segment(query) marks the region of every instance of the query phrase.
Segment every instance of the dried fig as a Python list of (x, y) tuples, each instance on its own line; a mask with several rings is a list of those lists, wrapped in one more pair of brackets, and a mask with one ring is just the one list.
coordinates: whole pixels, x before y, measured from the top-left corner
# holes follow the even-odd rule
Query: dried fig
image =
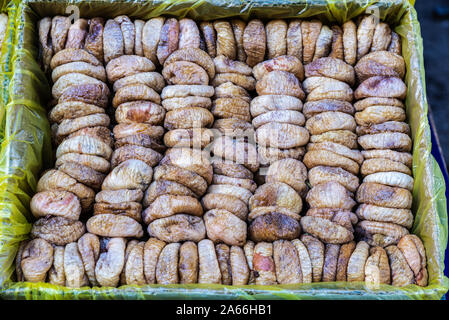
[(323, 243), (311, 235), (303, 234), (300, 239), (307, 248), (312, 266), (312, 282), (320, 282), (322, 278), (324, 263), (324, 259), (325, 247)]
[(185, 48), (199, 48), (200, 44), (200, 35), (199, 30), (195, 22), (191, 19), (184, 18), (184, 19), (179, 20), (179, 42), (178, 46), (180, 49)]
[(266, 30), (267, 54), (269, 59), (275, 58), (279, 56), (285, 55), (287, 51), (287, 27), (288, 29), (287, 23), (283, 20), (278, 19), (276, 20), (270, 20), (266, 25), (265, 30)]
[(324, 100), (309, 101), (304, 104), (303, 113), (307, 120), (308, 119), (314, 116), (323, 112), (340, 112), (352, 115), (355, 113), (355, 110), (351, 103), (346, 101), (327, 99), (322, 99)]
[(164, 25), (165, 17), (157, 17), (149, 20), (145, 23), (142, 33), (142, 41), (144, 56), (151, 60), (155, 65), (158, 61), (157, 52), (158, 45), (161, 38), (161, 33), (163, 25)]
[(155, 70), (155, 65), (147, 58), (135, 55), (122, 55), (109, 61), (106, 66), (106, 71), (108, 80), (112, 83), (120, 79), (125, 77), (134, 75), (142, 72), (150, 72)]
[(306, 64), (312, 62), (314, 56), (316, 44), (322, 27), (321, 21), (315, 19), (308, 21), (302, 21), (301, 26), (302, 35), (303, 51), (303, 63)]
[(307, 143), (309, 139), (309, 135), (308, 131), (304, 128), (296, 125), (285, 123), (270, 122), (259, 127), (256, 131), (256, 140), (259, 145), (263, 146), (289, 149), (290, 148), (298, 147), (303, 146)]
[(300, 225), (298, 221), (294, 219), (287, 215), (276, 212), (273, 212), (259, 216), (250, 223), (249, 230), (249, 238), (256, 242), (266, 241), (270, 242), (281, 239), (292, 240), (298, 237), (301, 231)]
[(125, 256), (126, 240), (123, 238), (113, 238), (108, 240), (105, 252), (100, 253), (100, 256), (95, 267), (95, 275), (98, 282), (101, 286), (115, 287), (119, 284), (120, 276), (125, 264)]
[(413, 215), (410, 209), (399, 209), (382, 207), (368, 204), (361, 204), (357, 209), (356, 213), (360, 219), (383, 222), (388, 222), (400, 225), (406, 228), (411, 228), (413, 223)]
[(179, 271), (179, 283), (182, 284), (197, 283), (198, 281), (199, 258), (197, 245), (194, 242), (188, 241), (182, 244), (179, 250), (179, 263), (178, 267)]
[(98, 283), (96, 279), (95, 272), (95, 268), (98, 258), (99, 260), (100, 248), (100, 243), (99, 239), (96, 235), (89, 233), (85, 233), (78, 241), (78, 250), (82, 259), (83, 264), (85, 272), (88, 278), (91, 285), (94, 286), (98, 286)]
[(357, 60), (360, 60), (363, 56), (369, 52), (371, 47), (377, 23), (378, 18), (374, 15), (365, 15), (362, 19), (357, 29)]
[(340, 249), (340, 245), (332, 244), (326, 244), (325, 251), (322, 280), (324, 282), (331, 282), (335, 281), (337, 270), (337, 266), (339, 253)]
[(65, 48), (68, 32), (70, 28), (71, 24), (71, 20), (67, 17), (63, 16), (55, 16), (52, 18), (51, 35), (51, 41), (53, 48), (53, 53), (57, 53)]
[(374, 33), (371, 47), (371, 51), (380, 51), (387, 50), (389, 45), (391, 41), (391, 30), (387, 23), (378, 23), (375, 29)]
[(324, 24), (321, 28), (320, 32), (315, 45), (315, 50), (313, 58), (312, 62), (322, 57), (324, 57), (328, 56), (331, 49), (332, 39), (333, 33), (331, 29), (325, 25)]
[(151, 182), (153, 171), (151, 167), (144, 162), (140, 160), (134, 159), (130, 159), (121, 163), (111, 171), (107, 177), (104, 180), (102, 187), (103, 190), (134, 189), (140, 189), (145, 190)]
[(305, 67), (305, 76), (308, 77), (313, 77), (313, 76), (330, 78), (344, 82), (352, 86), (355, 82), (355, 77), (354, 68), (350, 65), (339, 59), (330, 57), (326, 57), (317, 59), (310, 63)]
[(382, 283), (383, 284), (390, 284), (390, 268), (389, 264), (388, 257), (384, 249), (380, 247), (374, 247), (370, 249), (370, 255), (367, 260), (365, 266), (365, 281), (368, 285), (373, 286), (377, 286)]
[(320, 166), (316, 166), (309, 170), (308, 177), (310, 185), (313, 187), (317, 185), (333, 181), (337, 182), (342, 185), (347, 189), (352, 192), (356, 191), (359, 185), (359, 181), (358, 177), (351, 173), (339, 167)]
[(114, 150), (111, 159), (111, 167), (114, 168), (121, 163), (130, 159), (137, 159), (142, 161), (152, 167), (158, 164), (162, 158), (161, 154), (155, 151), (150, 148), (147, 148), (135, 145), (125, 145), (127, 146), (120, 147)]
[(73, 220), (78, 220), (81, 212), (81, 207), (80, 202), (77, 196), (70, 192), (62, 191), (51, 190), (37, 193), (33, 196), (30, 202), (30, 206), (33, 216), (37, 218), (44, 217), (48, 215), (65, 217), (65, 218)]
[(392, 187), (387, 186), (376, 183), (368, 182), (363, 182), (360, 186), (357, 192), (356, 198), (359, 203), (364, 203), (376, 205), (385, 207), (403, 209), (410, 209), (412, 204), (412, 196), (411, 192), (404, 188)]
[(244, 50), (247, 56), (246, 63), (251, 67), (264, 60), (265, 53), (266, 47), (266, 36), (265, 29), (264, 25), (262, 21), (258, 19), (254, 19), (249, 21), (244, 31), (243, 38), (243, 44)]
[(347, 210), (351, 210), (356, 203), (351, 197), (349, 192), (341, 185), (337, 182), (332, 181), (324, 184), (320, 184), (312, 188), (308, 193), (306, 199), (311, 208), (339, 208)]
[(347, 267), (351, 256), (356, 246), (356, 242), (352, 241), (345, 244), (341, 245), (338, 258), (337, 264), (336, 281), (347, 281)]
[(385, 249), (388, 255), (391, 271), (391, 285), (401, 287), (414, 283), (415, 281), (413, 272), (409, 266), (406, 259), (400, 249), (396, 246), (393, 245), (386, 248)]
[[(412, 148), (412, 141), (410, 137), (406, 134), (398, 132), (384, 132), (382, 133), (370, 134), (358, 137), (358, 142), (362, 148), (366, 150), (375, 149), (394, 149), (393, 151), (401, 151), (410, 152)], [(382, 153), (386, 151), (382, 150)], [(380, 150), (377, 152), (381, 152)]]
[(163, 65), (165, 61), (174, 51), (178, 49), (179, 35), (179, 24), (177, 19), (173, 18), (168, 18), (164, 23), (160, 31), (160, 38), (158, 43), (156, 55), (160, 64)]
[(104, 237), (135, 237), (139, 238), (143, 236), (143, 230), (141, 226), (138, 222), (131, 218), (126, 216), (110, 214), (101, 214), (92, 216), (87, 222), (86, 225), (88, 232)]
[(30, 241), (26, 244), (22, 252), (20, 264), (24, 279), (29, 282), (45, 282), (46, 277), (47, 273), (50, 269), (53, 263), (54, 250), (50, 243), (43, 239), (38, 238)]
[(326, 219), (321, 218), (312, 216), (306, 216), (302, 217), (300, 221), (303, 231), (308, 233), (318, 238), (325, 243), (340, 244), (348, 242), (353, 240), (353, 234), (347, 229), (341, 226)]
[(196, 173), (189, 170), (174, 166), (170, 165), (161, 165), (154, 168), (154, 180), (164, 180), (173, 181), (181, 184), (187, 187), (193, 191), (197, 196), (201, 196), (206, 192), (208, 185), (205, 179)]
[(133, 247), (129, 253), (124, 269), (125, 271), (126, 284), (131, 285), (133, 284), (138, 285), (146, 285), (146, 280), (144, 274), (144, 248), (145, 242), (140, 242)]
[(264, 242), (260, 242), (255, 245), (254, 249), (254, 253), (252, 262), (255, 275), (255, 285), (272, 285), (277, 284), (276, 278), (275, 267), (275, 263), (273, 259), (273, 244)]
[(208, 238), (215, 242), (224, 242), (225, 244), (232, 245), (241, 246), (246, 242), (247, 228), (246, 223), (227, 210), (221, 209), (213, 209), (206, 212), (204, 216), (204, 220)]
[(155, 238), (150, 238), (145, 244), (143, 254), (144, 272), (146, 283), (151, 284), (156, 283), (156, 269), (160, 254), (163, 248), (165, 247), (166, 243)]
[(361, 281), (365, 281), (365, 265), (369, 255), (369, 246), (365, 241), (361, 241), (357, 243), (357, 244), (349, 259), (347, 267), (347, 282)]
[(222, 278), (214, 246), (212, 240), (204, 239), (198, 243), (199, 269), (198, 283), (211, 283), (222, 284)]
[(64, 270), (66, 281), (65, 286), (72, 288), (79, 288), (85, 285), (87, 285), (83, 262), (76, 242), (66, 244), (64, 252)]
[(282, 240), (278, 240), (273, 243), (273, 255), (276, 272), (276, 279), (279, 284), (296, 284), (302, 282), (302, 277), (300, 261), (297, 251), (295, 247), (290, 241)]
[(206, 232), (203, 220), (199, 217), (183, 214), (177, 214), (169, 217), (158, 219), (149, 224), (148, 228), (148, 232), (150, 235), (167, 242), (192, 241), (197, 242), (205, 238)]
[(428, 282), (428, 275), (426, 267), (426, 255), (424, 246), (421, 240), (415, 235), (406, 235), (398, 242), (397, 246), (404, 256), (407, 262), (414, 274), (416, 283), (420, 286), (427, 286)]
[(72, 220), (62, 217), (54, 216), (56, 217), (41, 218), (34, 223), (31, 232), (31, 236), (34, 238), (41, 238), (53, 244), (58, 245), (65, 245), (68, 243), (76, 241), (85, 233), (85, 228), (83, 223), (79, 221)]
[(161, 92), (165, 85), (165, 82), (163, 77), (160, 73), (156, 72), (141, 72), (121, 78), (113, 83), (113, 91), (115, 92), (122, 88), (126, 86), (137, 84), (145, 85), (151, 88), (157, 92)]
[(179, 195), (162, 195), (156, 198), (150, 205), (142, 214), (143, 220), (146, 224), (148, 224), (157, 219), (167, 217), (174, 215), (178, 213), (183, 213), (192, 215), (197, 216), (203, 216), (203, 210), (201, 205), (197, 199), (192, 197)]
[(343, 38), (344, 58), (345, 62), (351, 65), (355, 65), (357, 61), (357, 28), (355, 24), (351, 19), (343, 24), (342, 29), (343, 27)]
[(215, 69), (214, 62), (209, 55), (208, 55), (202, 50), (198, 48), (193, 48), (190, 47), (186, 48), (181, 48), (172, 53), (166, 60), (164, 63), (164, 68), (173, 63), (174, 62), (182, 61), (194, 63), (204, 69), (207, 73), (209, 79), (213, 79), (215, 75)]
[(301, 20), (297, 19), (292, 19), (294, 20), (290, 20), (288, 27), (287, 34), (287, 55), (293, 56), (297, 58), (301, 61), (302, 61), (303, 52), (302, 43)]
[(201, 22), (200, 27), (207, 49), (207, 53), (208, 53), (210, 57), (214, 58), (216, 55), (216, 37), (215, 30), (212, 22)]
[(261, 95), (263, 96), (258, 96), (251, 100), (250, 109), (252, 117), (256, 117), (270, 111), (291, 110), (297, 111), (301, 111), (303, 106), (301, 100), (292, 96), (286, 95)]
[(67, 285), (66, 284), (66, 281), (64, 269), (64, 253), (65, 249), (64, 246), (56, 246), (52, 249), (54, 249), (53, 264), (51, 268), (48, 272), (48, 282), (52, 284), (63, 286)]
[(108, 19), (105, 25), (103, 33), (103, 45), (104, 59), (105, 63), (109, 63), (113, 59), (124, 55), (124, 40), (122, 31), (119, 24), (113, 19)]

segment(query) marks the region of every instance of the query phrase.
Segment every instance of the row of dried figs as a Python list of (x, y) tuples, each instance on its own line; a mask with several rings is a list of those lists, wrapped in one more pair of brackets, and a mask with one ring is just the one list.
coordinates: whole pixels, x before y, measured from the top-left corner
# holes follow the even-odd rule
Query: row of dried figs
[[(23, 244), (16, 263), (18, 280), (45, 281), (70, 286), (162, 283), (280, 284), (325, 281), (365, 281), (370, 284), (427, 285), (426, 257), (422, 242), (408, 231), (414, 221), (411, 211), (411, 141), (403, 104), (405, 64), (401, 55), (399, 37), (384, 23), (378, 23), (368, 15), (331, 28), (318, 21), (274, 20), (265, 24), (256, 19), (247, 23), (237, 20), (196, 23), (191, 19), (155, 18), (146, 22), (122, 16), (106, 21), (99, 18), (78, 21), (67, 27), (65, 17), (43, 18), (39, 23), (44, 68), (51, 72), (54, 99), (49, 116), (57, 149), (56, 169), (45, 173), (39, 182), (38, 191), (32, 202), (33, 215), (40, 218), (33, 227), (32, 241)], [(38, 259), (40, 273), (34, 276), (27, 264), (42, 255), (49, 259), (51, 250), (53, 259), (44, 263)], [(92, 213), (85, 226), (78, 220), (81, 212)], [(143, 242), (145, 224), (151, 240)], [(108, 114), (115, 115), (115, 125), (111, 126)], [(110, 90), (115, 94), (109, 104)]]
[(370, 247), (364, 240), (357, 243), (353, 241), (341, 245), (335, 244), (325, 244), (313, 236), (305, 234), (298, 239), (256, 243), (249, 241), (243, 246), (232, 246), (221, 243), (215, 244), (210, 239), (204, 239), (196, 243), (191, 241), (168, 243), (153, 237), (146, 241), (130, 240), (123, 238), (102, 238), (87, 232), (76, 242), (55, 246), (43, 239), (39, 238), (22, 242), (17, 258), (16, 272), (19, 281), (41, 282), (46, 281), (52, 284), (76, 288), (88, 285), (116, 287), (120, 285), (171, 284), (188, 284), (197, 283), (235, 285), (255, 284), (260, 285), (291, 284), (338, 281), (365, 281), (370, 288), (378, 288), (380, 284), (391, 284), (397, 286), (403, 286), (427, 277), (425, 250), (419, 238), (414, 235), (407, 235), (401, 238), (397, 246), (389, 246), (385, 249), (378, 247)]
[(197, 22), (187, 18), (182, 19), (158, 17), (145, 21), (137, 19), (133, 21), (125, 15), (106, 20), (100, 17), (89, 19), (78, 19), (72, 24), (70, 18), (62, 16), (45, 17), (38, 22), (41, 46), (40, 55), (44, 70), (49, 71), (51, 56), (65, 48), (84, 49), (95, 56), (98, 60), (107, 63), (114, 58), (124, 55), (134, 55), (145, 56), (155, 64), (163, 65), (170, 54), (178, 49), (191, 48), (198, 48), (206, 52), (213, 58), (222, 55), (230, 59), (246, 63), (250, 68), (263, 61), (284, 55), (289, 55), (297, 58), (305, 64), (327, 56), (342, 60), (352, 66), (367, 53), (385, 50), (401, 55), (400, 37), (386, 23), (378, 22), (374, 15), (359, 16), (355, 21), (349, 20), (341, 26), (337, 25), (327, 26), (317, 19), (307, 20), (293, 19), (288, 21), (279, 19), (265, 23), (257, 18), (247, 22), (238, 19)]

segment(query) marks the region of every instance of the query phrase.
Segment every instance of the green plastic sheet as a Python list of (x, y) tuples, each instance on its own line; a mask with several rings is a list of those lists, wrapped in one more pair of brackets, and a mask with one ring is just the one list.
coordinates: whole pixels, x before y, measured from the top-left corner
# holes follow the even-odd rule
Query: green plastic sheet
[[(2, 68), (5, 72), (1, 100), (0, 203), (0, 297), (7, 299), (440, 299), (449, 287), (449, 279), (444, 276), (444, 255), (448, 238), (447, 214), (444, 179), (438, 165), (431, 154), (431, 140), (429, 124), (427, 118), (428, 106), (426, 98), (422, 40), (417, 15), (412, 2), (402, 1), (321, 0), (271, 1), (202, 0), (196, 1), (26, 1), (9, 3), (8, 10), (15, 17), (8, 31), (8, 42), (2, 52)], [(14, 283), (14, 260), (20, 241), (28, 237), (32, 220), (29, 211), (29, 200), (35, 190), (40, 170), (53, 165), (50, 141), (50, 130), (44, 107), (49, 98), (50, 88), (44, 75), (36, 62), (38, 45), (36, 23), (42, 17), (65, 13), (68, 5), (75, 5), (79, 8), (81, 17), (102, 16), (109, 19), (122, 14), (145, 20), (162, 14), (179, 18), (188, 17), (199, 20), (212, 20), (221, 18), (240, 17), (246, 20), (256, 17), (263, 19), (316, 17), (326, 22), (343, 22), (365, 12), (377, 12), (382, 20), (389, 22), (402, 37), (403, 52), (407, 67), (406, 82), (408, 86), (406, 105), (414, 143), (413, 160), (413, 171), (416, 183), (413, 189), (415, 222), (412, 231), (422, 238), (427, 251), (429, 282), (427, 287), (412, 285), (401, 288), (385, 285), (374, 290), (362, 283), (349, 283), (343, 282), (269, 286), (177, 285), (124, 286), (117, 288), (102, 287), (73, 289), (44, 283)]]

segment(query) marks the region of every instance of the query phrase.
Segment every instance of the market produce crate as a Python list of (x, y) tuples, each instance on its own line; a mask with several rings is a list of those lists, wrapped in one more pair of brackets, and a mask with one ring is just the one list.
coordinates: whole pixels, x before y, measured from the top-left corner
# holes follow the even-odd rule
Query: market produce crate
[[(444, 181), (440, 168), (431, 154), (431, 135), (427, 117), (428, 107), (426, 99), (422, 42), (417, 15), (412, 3), (405, 1), (310, 1), (303, 0), (289, 1), (154, 1), (26, 1), (14, 2), (10, 7), (14, 14), (15, 31), (11, 34), (8, 65), (11, 69), (10, 82), (1, 101), (1, 110), (4, 115), (3, 138), (0, 155), (0, 273), (1, 297), (7, 299), (233, 299), (440, 299), (449, 287), (449, 279), (444, 276), (444, 254), (448, 239), (447, 213)], [(376, 13), (383, 20), (391, 24), (402, 37), (403, 54), (406, 62), (407, 72), (405, 80), (408, 87), (406, 103), (408, 120), (410, 124), (414, 144), (413, 153), (413, 173), (415, 178), (413, 211), (415, 218), (413, 230), (423, 241), (427, 251), (429, 282), (427, 287), (412, 285), (400, 288), (386, 285), (374, 290), (363, 283), (340, 282), (268, 286), (184, 285), (158, 285), (88, 288), (73, 289), (49, 284), (19, 283), (14, 282), (14, 260), (20, 241), (26, 239), (31, 229), (31, 215), (29, 211), (29, 201), (35, 190), (39, 173), (43, 169), (51, 166), (50, 128), (44, 107), (49, 98), (51, 88), (36, 61), (38, 53), (37, 21), (45, 16), (64, 15), (69, 4), (79, 8), (81, 17), (88, 18), (99, 16), (110, 18), (124, 14), (132, 18), (147, 19), (161, 15), (206, 20), (237, 17), (247, 20), (255, 17), (263, 19), (315, 17), (324, 21), (342, 23), (363, 13)]]

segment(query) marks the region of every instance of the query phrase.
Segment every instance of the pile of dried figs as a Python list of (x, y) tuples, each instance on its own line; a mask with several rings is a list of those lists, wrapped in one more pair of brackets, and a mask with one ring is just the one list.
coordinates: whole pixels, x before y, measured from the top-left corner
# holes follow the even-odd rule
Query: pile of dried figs
[(341, 281), (362, 281), (374, 288), (381, 284), (427, 286), (426, 252), (422, 241), (410, 232), (414, 218), (411, 210), (413, 185), (410, 128), (407, 123), (404, 101), (407, 89), (403, 79), (407, 68), (401, 54), (401, 39), (388, 25), (368, 15), (340, 25), (327, 26), (318, 20), (226, 20), (198, 22), (192, 20), (159, 17), (144, 21), (127, 17), (79, 19), (73, 23), (66, 17), (56, 16), (38, 21), (41, 66), (53, 83), (48, 117), (51, 123), (56, 157), (55, 168), (43, 173), (29, 207), (35, 218), (30, 239), (21, 243), (16, 262), (17, 281), (47, 282), (68, 287), (203, 283), (234, 285), (265, 285)]

